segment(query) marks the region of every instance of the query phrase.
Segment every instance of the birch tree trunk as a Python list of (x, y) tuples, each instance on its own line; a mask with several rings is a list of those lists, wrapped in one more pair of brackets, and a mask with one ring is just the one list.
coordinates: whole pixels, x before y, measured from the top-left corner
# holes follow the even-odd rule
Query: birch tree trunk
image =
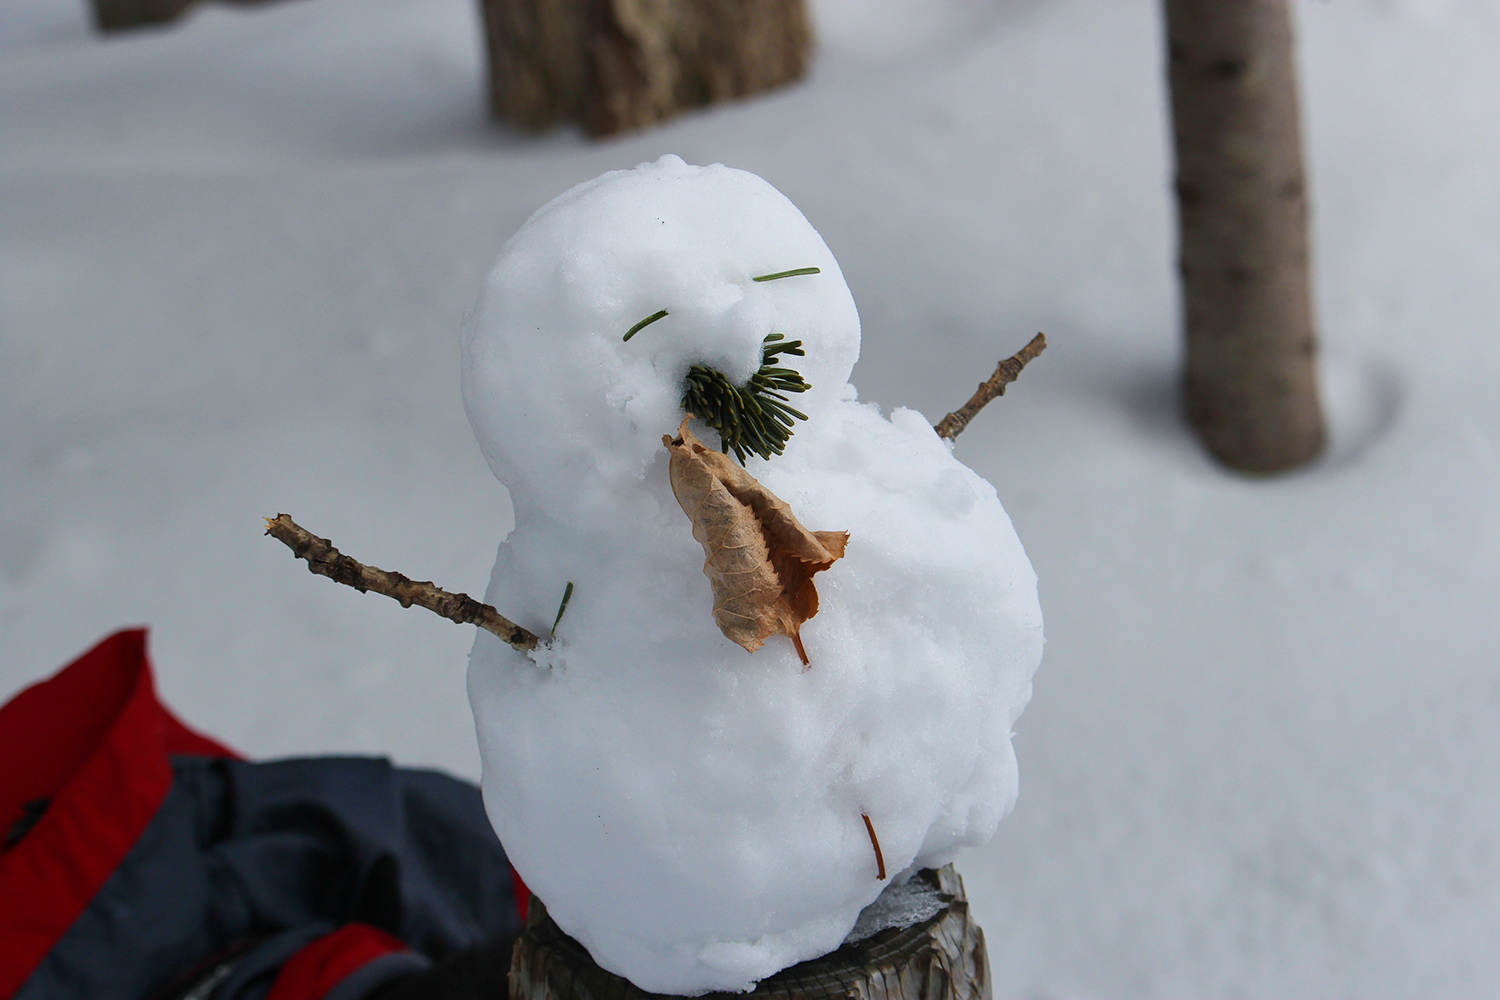
[(1211, 452), (1227, 465), (1249, 472), (1272, 473), (1306, 463), (1323, 449), (1325, 430), (1318, 398), (1307, 228), (1307, 207), (1290, 14), (1287, 0), (1165, 0), (1177, 173), (1181, 270), (1187, 346), (1185, 389), (1188, 418)]

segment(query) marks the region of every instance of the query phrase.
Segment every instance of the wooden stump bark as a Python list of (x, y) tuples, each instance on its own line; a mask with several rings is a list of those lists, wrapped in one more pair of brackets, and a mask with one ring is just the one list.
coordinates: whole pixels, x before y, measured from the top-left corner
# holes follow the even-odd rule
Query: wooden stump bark
[(489, 101), (493, 116), (528, 129), (544, 129), (565, 120), (577, 120), (593, 135), (609, 135), (663, 121), (691, 108), (749, 95), (796, 80), (805, 73), (813, 38), (804, 0), (480, 0), (485, 27), (489, 62)]
[(1325, 429), (1318, 398), (1307, 226), (1308, 213), (1299, 120), (1291, 18), (1287, 0), (1165, 0), (1177, 172), (1181, 268), (1187, 348), (1185, 388), (1188, 418), (1211, 452), (1227, 465), (1250, 472), (1274, 472), (1304, 463), (1322, 451)]
[[(960, 878), (950, 865), (938, 871), (920, 871), (906, 887), (893, 887), (865, 912), (846, 944), (833, 953), (786, 969), (760, 982), (755, 990), (745, 994), (709, 993), (716, 1000), (991, 1000), (992, 990), (983, 933), (970, 917)], [(526, 931), (516, 946), (510, 974), (510, 1000), (652, 1000), (657, 997), (598, 967), (584, 948), (557, 927), (538, 900), (533, 898)], [(909, 893), (886, 907), (886, 913), (912, 912), (911, 895), (922, 894), (934, 902), (917, 913), (937, 909), (908, 926), (889, 926), (863, 937), (883, 915), (878, 911), (890, 893)]]

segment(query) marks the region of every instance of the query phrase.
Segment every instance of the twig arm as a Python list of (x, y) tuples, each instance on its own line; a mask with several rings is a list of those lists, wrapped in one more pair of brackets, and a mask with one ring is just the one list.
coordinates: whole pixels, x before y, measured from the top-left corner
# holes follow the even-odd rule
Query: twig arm
[[(414, 603), (459, 624), (472, 624), (491, 632), (519, 651), (530, 651), (541, 642), (538, 636), (501, 615), (496, 609), (465, 594), (448, 592), (427, 581), (414, 581), (403, 574), (366, 565), (338, 551), (329, 540), (313, 535), (284, 514), (266, 520), (266, 533), (287, 545), (296, 557), (306, 561), (310, 571), (361, 591), (383, 594), (410, 608)], [(994, 373), (959, 410), (950, 413), (934, 427), (938, 435), (953, 441), (990, 400), (1004, 394), (1006, 386), (1015, 381), (1022, 369), (1046, 348), (1046, 337), (1040, 333), (1018, 353), (1000, 362)], [(865, 821), (883, 871), (883, 860), (868, 817)]]
[(537, 636), (501, 615), (496, 609), (462, 593), (456, 594), (445, 591), (430, 582), (414, 581), (402, 574), (367, 566), (337, 550), (329, 540), (313, 535), (283, 513), (266, 520), (266, 533), (287, 545), (296, 557), (307, 561), (310, 571), (364, 592), (371, 591), (393, 598), (406, 607), (416, 604), (457, 623), (477, 625), (496, 635), (516, 649), (523, 652), (534, 648), (540, 642)]
[(952, 441), (964, 430), (972, 419), (993, 399), (1005, 393), (1006, 386), (1015, 381), (1026, 364), (1037, 357), (1047, 347), (1045, 335), (1039, 332), (1029, 343), (1013, 356), (1000, 362), (992, 376), (980, 386), (972, 398), (958, 410), (950, 413), (935, 426), (936, 434)]

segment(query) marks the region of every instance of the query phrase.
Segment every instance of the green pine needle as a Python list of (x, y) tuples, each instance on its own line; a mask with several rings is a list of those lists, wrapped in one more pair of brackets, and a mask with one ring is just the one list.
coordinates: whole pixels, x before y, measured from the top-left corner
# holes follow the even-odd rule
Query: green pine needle
[(743, 387), (734, 385), (723, 373), (703, 365), (694, 365), (688, 370), (682, 406), (720, 433), (723, 453), (733, 452), (743, 466), (748, 453), (755, 453), (766, 459), (783, 452), (797, 419), (806, 420), (807, 415), (788, 405), (786, 393), (802, 393), (811, 387), (796, 370), (776, 365), (781, 355), (806, 356), (800, 341), (785, 342), (782, 334), (772, 333), (764, 339), (762, 365)]
[(647, 326), (667, 316), (669, 311), (663, 309), (651, 315), (637, 323), (628, 330), (622, 340), (628, 342), (634, 335)]
[(564, 593), (553, 625), (548, 638), (555, 638), (556, 630), (573, 594), (574, 588), (573, 582), (569, 581), (566, 585)]
[(751, 278), (756, 282), (763, 282), (787, 277), (803, 275), (817, 274), (821, 273), (819, 267), (806, 267), (774, 273)]

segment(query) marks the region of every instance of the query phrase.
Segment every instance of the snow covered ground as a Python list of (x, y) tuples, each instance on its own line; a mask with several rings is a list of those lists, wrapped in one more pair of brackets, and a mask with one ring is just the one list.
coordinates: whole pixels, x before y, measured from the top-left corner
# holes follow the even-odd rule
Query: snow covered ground
[(820, 0), (823, 47), (811, 78), (796, 88), (599, 144), (566, 129), (537, 139), (487, 124), (479, 96), (481, 64), (473, 0), (303, 0), (256, 9), (206, 7), (182, 25), (105, 41), (90, 36), (82, 3), (0, 0), (0, 698), (52, 671), (114, 628), (149, 623), (163, 695), (189, 720), (255, 756), (371, 751), (476, 777), (478, 761), (463, 684), (469, 630), (311, 577), (262, 531), (260, 518), (283, 510), (358, 558), (480, 593), (510, 513), (467, 428), (457, 392), (457, 328), (500, 244), (536, 206), (575, 182), (670, 152), (760, 172), (801, 207), (838, 256), (865, 321), (861, 397), (940, 417), (1038, 329), (1053, 346), (958, 442), (957, 455), (995, 483), (1039, 573), (1050, 645), (1017, 737), (1022, 797), (994, 843), (959, 863), (989, 941), (998, 996), (1494, 996), (1500, 989), (1500, 334), (1500, 4), (1493, 0), (1304, 0), (1297, 4), (1327, 388), (1335, 445), (1317, 468), (1269, 481), (1246, 480), (1216, 469), (1176, 419), (1172, 386), (1178, 364), (1161, 27), (1153, 0)]

